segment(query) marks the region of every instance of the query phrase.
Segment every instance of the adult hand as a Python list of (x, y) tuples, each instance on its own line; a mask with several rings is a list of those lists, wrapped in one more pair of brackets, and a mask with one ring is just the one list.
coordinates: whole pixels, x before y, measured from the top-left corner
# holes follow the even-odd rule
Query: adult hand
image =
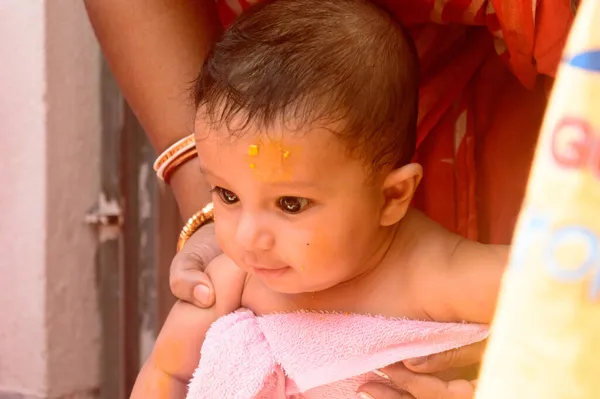
[(221, 253), (214, 236), (214, 228), (212, 224), (208, 224), (193, 234), (183, 247), (176, 255), (171, 263), (170, 272), (170, 287), (173, 294), (180, 299), (202, 308), (209, 308), (214, 304), (215, 298), (213, 286), (209, 277), (203, 271), (210, 261)]
[(432, 374), (449, 371), (470, 368), (481, 362), (486, 342), (482, 341), (471, 345), (422, 358), (412, 359), (380, 369), (382, 376), (386, 376), (392, 383), (394, 388), (379, 383), (369, 383), (360, 387), (358, 391), (358, 397), (362, 399), (473, 399), (475, 390), (476, 380), (462, 379), (455, 379), (448, 381)]

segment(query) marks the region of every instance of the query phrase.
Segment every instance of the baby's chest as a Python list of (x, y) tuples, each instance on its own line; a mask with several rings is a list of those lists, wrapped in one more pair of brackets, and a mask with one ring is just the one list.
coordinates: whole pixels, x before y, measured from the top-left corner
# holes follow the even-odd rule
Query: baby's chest
[(382, 285), (377, 289), (370, 289), (363, 292), (359, 289), (346, 292), (340, 291), (330, 293), (324, 292), (309, 293), (298, 295), (288, 295), (275, 292), (269, 289), (256, 278), (251, 278), (247, 281), (242, 298), (242, 307), (250, 310), (257, 315), (263, 315), (277, 313), (289, 313), (301, 311), (316, 312), (366, 314), (423, 320), (429, 320), (429, 317), (416, 298), (401, 290)]

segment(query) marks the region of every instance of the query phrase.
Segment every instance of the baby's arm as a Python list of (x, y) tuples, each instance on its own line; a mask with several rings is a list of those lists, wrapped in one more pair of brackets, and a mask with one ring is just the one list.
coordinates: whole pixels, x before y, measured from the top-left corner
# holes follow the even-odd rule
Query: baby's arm
[(154, 398), (167, 399), (184, 399), (187, 392), (187, 385), (200, 360), (200, 351), (205, 335), (211, 324), (219, 318), (238, 309), (241, 304), (241, 298), (246, 275), (228, 257), (221, 256), (211, 262), (205, 271), (212, 279), (217, 299), (213, 307), (206, 309), (201, 309), (182, 301), (177, 302), (173, 307), (158, 337), (151, 355), (144, 365), (135, 383), (131, 397), (133, 399), (150, 399)]

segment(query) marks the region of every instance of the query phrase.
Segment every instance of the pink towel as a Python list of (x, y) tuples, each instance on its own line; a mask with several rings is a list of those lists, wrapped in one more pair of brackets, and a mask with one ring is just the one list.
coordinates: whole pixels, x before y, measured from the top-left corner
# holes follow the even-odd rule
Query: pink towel
[(207, 334), (201, 352), (200, 363), (189, 386), (188, 399), (243, 399), (258, 398), (267, 399), (290, 398), (356, 398), (356, 388), (368, 381), (386, 382), (372, 371), (409, 358), (425, 356), (481, 341), (488, 336), (488, 327), (482, 325), (430, 322), (351, 314), (326, 314), (307, 312), (275, 314), (258, 317), (248, 310), (243, 309), (215, 321)]

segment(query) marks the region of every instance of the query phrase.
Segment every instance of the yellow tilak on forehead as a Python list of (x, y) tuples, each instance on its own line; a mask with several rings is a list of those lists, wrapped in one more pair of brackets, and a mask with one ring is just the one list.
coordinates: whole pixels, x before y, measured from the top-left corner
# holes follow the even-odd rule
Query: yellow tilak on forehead
[(286, 162), (291, 157), (292, 153), (289, 149), (285, 149), (281, 141), (272, 141), (266, 144), (252, 144), (248, 146), (249, 167), (253, 170), (255, 176), (261, 180), (267, 182), (289, 181), (292, 177), (292, 165)]
[[(248, 154), (251, 158), (252, 157), (258, 156), (259, 150), (259, 149), (258, 145), (254, 144), (253, 144), (248, 147)], [(251, 169), (256, 169), (256, 164), (253, 162), (252, 161), (249, 165)]]
[(248, 147), (248, 155), (251, 156), (257, 156), (259, 152), (259, 148), (258, 145), (253, 144)]

